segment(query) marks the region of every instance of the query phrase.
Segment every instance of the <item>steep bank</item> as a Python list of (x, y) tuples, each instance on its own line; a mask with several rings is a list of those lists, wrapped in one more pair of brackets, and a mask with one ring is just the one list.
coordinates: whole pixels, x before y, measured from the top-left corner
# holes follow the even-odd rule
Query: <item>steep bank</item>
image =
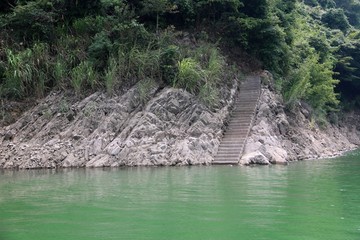
[(273, 90), (271, 75), (266, 72), (262, 74), (264, 82), (255, 120), (246, 145), (243, 156), (239, 162), (244, 165), (253, 164), (287, 163), (291, 161), (332, 157), (337, 156), (347, 151), (357, 148), (360, 144), (360, 127), (359, 123), (360, 115), (353, 112), (346, 114), (335, 124), (326, 124), (326, 126), (319, 127), (313, 120), (311, 110), (305, 103), (298, 103), (292, 111), (285, 109), (282, 97)]
[[(73, 167), (131, 166), (148, 165), (178, 165), (209, 164), (217, 148), (222, 132), (223, 123), (229, 114), (229, 108), (234, 97), (235, 90), (223, 89), (222, 94), (223, 100), (215, 111), (200, 103), (197, 98), (185, 91), (171, 88), (160, 89), (157, 85), (148, 91), (150, 101), (143, 103), (138, 86), (135, 86), (122, 96), (109, 97), (103, 93), (97, 92), (80, 101), (61, 93), (53, 93), (36, 106), (28, 111), (14, 124), (1, 128), (0, 133), (0, 168), (40, 168)], [(237, 81), (232, 88), (236, 89)]]
[[(130, 89), (126, 94), (110, 97), (100, 92), (95, 93), (82, 100), (77, 100), (73, 96), (62, 93), (53, 93), (27, 112), (14, 124), (0, 128), (0, 168), (34, 168), (146, 166), (188, 165), (211, 164), (219, 146), (225, 124), (228, 120), (237, 87), (235, 82), (232, 89), (222, 89), (222, 103), (215, 109), (211, 109), (202, 104), (197, 98), (185, 91), (171, 88), (160, 89), (158, 85), (149, 90), (149, 101), (143, 102), (137, 85)], [(354, 114), (341, 120), (338, 125), (329, 125), (322, 130), (313, 123), (309, 109), (300, 104), (291, 112), (285, 111), (281, 97), (272, 90), (271, 84), (264, 84), (256, 116), (240, 164), (246, 165), (253, 164), (285, 163), (291, 161), (324, 157), (331, 157), (355, 148), (360, 144), (358, 120), (360, 115)], [(268, 76), (264, 76), (265, 82), (271, 82)]]

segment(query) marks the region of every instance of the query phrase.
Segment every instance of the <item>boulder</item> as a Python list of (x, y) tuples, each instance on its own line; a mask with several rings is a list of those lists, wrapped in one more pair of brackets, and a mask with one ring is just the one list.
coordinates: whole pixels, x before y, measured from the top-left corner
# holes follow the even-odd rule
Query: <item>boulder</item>
[(270, 163), (269, 159), (263, 155), (260, 151), (255, 151), (250, 153), (249, 153), (242, 156), (240, 160), (240, 164), (243, 165), (259, 164), (260, 165), (269, 165)]

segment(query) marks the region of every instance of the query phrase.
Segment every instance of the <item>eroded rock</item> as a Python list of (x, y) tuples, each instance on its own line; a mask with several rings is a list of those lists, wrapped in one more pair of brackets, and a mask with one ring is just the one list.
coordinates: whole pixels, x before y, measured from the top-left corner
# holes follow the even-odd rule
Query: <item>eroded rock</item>
[[(183, 90), (170, 88), (162, 89), (155, 97), (156, 89), (152, 91), (153, 96), (147, 104), (142, 107), (136, 86), (123, 95), (110, 98), (103, 93), (97, 92), (80, 101), (68, 98), (63, 94), (57, 93), (51, 94), (12, 125), (0, 129), (0, 162), (0, 168), (29, 168), (82, 167), (133, 166), (170, 165), (187, 165), (210, 164), (221, 139), (221, 129), (225, 120), (229, 113), (230, 104), (224, 105), (215, 111), (201, 104), (196, 97)], [(230, 96), (230, 90), (227, 89), (225, 98)], [(35, 114), (44, 112), (51, 112), (51, 114)]]

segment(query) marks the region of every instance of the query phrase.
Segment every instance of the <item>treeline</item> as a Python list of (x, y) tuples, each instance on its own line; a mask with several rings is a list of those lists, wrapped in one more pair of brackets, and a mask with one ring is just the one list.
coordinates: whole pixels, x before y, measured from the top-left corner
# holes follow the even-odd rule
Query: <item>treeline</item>
[[(223, 71), (228, 66), (218, 47), (230, 49), (239, 49), (255, 56), (263, 62), (264, 67), (274, 73), (278, 90), (282, 92), (289, 108), (293, 107), (298, 100), (305, 100), (311, 104), (318, 119), (324, 118), (328, 112), (337, 109), (340, 97), (335, 91), (335, 87), (351, 108), (360, 104), (357, 93), (359, 89), (359, 40), (360, 34), (357, 28), (360, 24), (359, 2), (354, 0), (199, 0), (96, 0), (82, 1), (60, 0), (10, 0), (0, 3), (1, 44), (0, 49), (0, 93), (2, 97), (15, 98), (22, 98), (35, 95), (41, 97), (54, 88), (67, 89), (72, 87), (78, 95), (101, 88), (111, 94), (118, 89), (138, 83), (145, 88), (151, 87), (155, 81), (170, 85), (184, 88), (202, 97), (203, 101), (215, 105), (219, 97), (217, 90), (228, 71)], [(186, 43), (180, 31), (191, 33), (196, 40), (190, 44)]]

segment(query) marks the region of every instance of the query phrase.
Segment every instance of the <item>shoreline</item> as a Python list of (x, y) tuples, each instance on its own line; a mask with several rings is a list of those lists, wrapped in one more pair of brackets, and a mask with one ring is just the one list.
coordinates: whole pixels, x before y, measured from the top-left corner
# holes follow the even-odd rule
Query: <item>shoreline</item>
[[(211, 109), (202, 104), (195, 96), (183, 90), (171, 88), (161, 89), (157, 87), (152, 90), (150, 101), (144, 104), (140, 102), (136, 86), (123, 95), (108, 97), (103, 93), (97, 92), (79, 101), (62, 93), (52, 93), (26, 112), (14, 123), (5, 127), (0, 127), (0, 169), (43, 169), (154, 166), (177, 166), (210, 165), (220, 143), (225, 124), (229, 118), (238, 84), (236, 80), (232, 85), (222, 89), (222, 101), (216, 109)], [(328, 124), (323, 130), (313, 123), (311, 111), (301, 102), (290, 112), (285, 109), (281, 96), (273, 90), (271, 76), (265, 72), (265, 79), (255, 118), (239, 165), (252, 165), (285, 164), (289, 162), (325, 158), (333, 158), (357, 149), (360, 145), (360, 113), (355, 113), (345, 118), (336, 125)]]

